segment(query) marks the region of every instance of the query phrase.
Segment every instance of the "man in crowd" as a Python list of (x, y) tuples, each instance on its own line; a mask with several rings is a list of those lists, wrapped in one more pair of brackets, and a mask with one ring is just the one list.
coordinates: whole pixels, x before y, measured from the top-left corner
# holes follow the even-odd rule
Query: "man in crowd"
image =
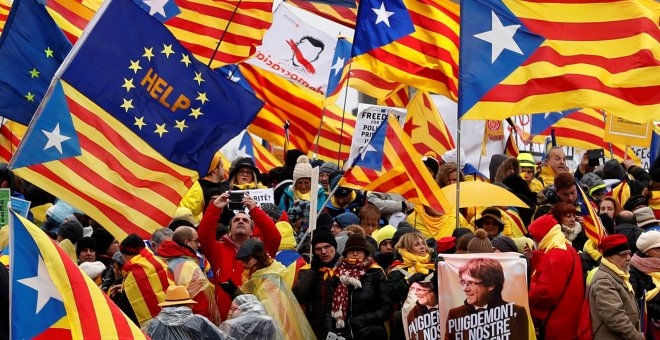
[(568, 171), (568, 167), (566, 165), (566, 156), (562, 147), (554, 147), (549, 150), (546, 158), (543, 162), (543, 164), (540, 168), (540, 170), (530, 184), (530, 189), (534, 192), (539, 192), (553, 184), (554, 179), (557, 174)]

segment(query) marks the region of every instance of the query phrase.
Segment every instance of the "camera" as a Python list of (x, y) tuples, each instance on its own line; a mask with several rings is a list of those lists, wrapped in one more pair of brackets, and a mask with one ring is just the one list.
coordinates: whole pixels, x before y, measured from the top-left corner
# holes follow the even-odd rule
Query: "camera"
[(242, 191), (230, 191), (229, 194), (228, 206), (227, 206), (229, 210), (243, 210), (244, 208), (244, 204), (243, 206), (242, 200), (245, 196), (244, 192)]
[(604, 156), (604, 150), (602, 149), (594, 149), (590, 150), (587, 150), (587, 154), (589, 161), (589, 167), (595, 167), (603, 164)]

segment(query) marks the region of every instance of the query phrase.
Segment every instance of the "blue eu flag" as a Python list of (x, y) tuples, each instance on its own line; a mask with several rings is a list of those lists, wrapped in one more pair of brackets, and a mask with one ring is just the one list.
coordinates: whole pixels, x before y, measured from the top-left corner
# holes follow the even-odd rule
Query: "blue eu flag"
[(3, 33), (0, 37), (0, 65), (4, 65), (0, 74), (0, 115), (27, 126), (47, 90), (53, 76), (71, 48), (71, 44), (48, 13), (44, 5), (39, 3), (35, 0), (15, 0), (10, 11)]
[(190, 51), (183, 47), (165, 26), (132, 1), (106, 1), (98, 13), (99, 17), (87, 27), (89, 34), (76, 50), (61, 78), (126, 126), (170, 161), (187, 168), (197, 170), (201, 177), (207, 174), (210, 162), (215, 152), (249, 125), (263, 105), (254, 95), (195, 59)]

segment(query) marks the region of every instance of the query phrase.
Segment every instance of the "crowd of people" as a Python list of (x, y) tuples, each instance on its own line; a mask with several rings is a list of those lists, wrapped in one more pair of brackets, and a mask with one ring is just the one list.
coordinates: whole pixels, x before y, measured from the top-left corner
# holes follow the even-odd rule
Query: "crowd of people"
[[(586, 155), (575, 169), (568, 169), (563, 149), (555, 146), (539, 163), (527, 152), (515, 158), (495, 154), (491, 159), (488, 176), (481, 173), (456, 149), (439, 156), (429, 152), (422, 160), (441, 188), (459, 181), (487, 181), (508, 190), (529, 207), (498, 206), (436, 209), (412, 204), (397, 193), (365, 192), (337, 185), (343, 173), (336, 164), (310, 159), (297, 150), (287, 151), (285, 165), (261, 174), (251, 158), (236, 158), (226, 174), (218, 152), (207, 175), (190, 188), (170, 224), (154, 232), (147, 241), (134, 233), (119, 241), (84, 213), (3, 169), (2, 186), (12, 188), (12, 194), (32, 201), (32, 217), (133, 322), (154, 339), (322, 339), (406, 339), (402, 309), (411, 293), (420, 301), (413, 309), (438, 309), (437, 258), (443, 254), (519, 253), (527, 262), (529, 317), (517, 318), (516, 328), (534, 327), (539, 339), (577, 339), (579, 334), (591, 333), (593, 339), (655, 339), (660, 329), (660, 160), (647, 171), (629, 161), (611, 160), (592, 168)], [(478, 303), (495, 306), (505, 303), (501, 295), (505, 274), (494, 260), (481, 259), (462, 268), (459, 273), (466, 298), (465, 306), (451, 309), (452, 316), (472, 313)], [(258, 203), (247, 194), (236, 203), (234, 192), (272, 187), (274, 195), (273, 203)], [(595, 220), (583, 208), (590, 204), (605, 229), (602, 241), (589, 237)], [(496, 270), (492, 282), (481, 279), (480, 260)], [(487, 301), (479, 301), (472, 292), (481, 286), (496, 293)], [(319, 190), (312, 191), (312, 168), (319, 166)], [(0, 249), (7, 246), (6, 230), (0, 233)], [(320, 213), (310, 215), (310, 204), (315, 199)], [(315, 230), (310, 230), (310, 216), (316, 216)], [(589, 201), (582, 201), (581, 190)]]

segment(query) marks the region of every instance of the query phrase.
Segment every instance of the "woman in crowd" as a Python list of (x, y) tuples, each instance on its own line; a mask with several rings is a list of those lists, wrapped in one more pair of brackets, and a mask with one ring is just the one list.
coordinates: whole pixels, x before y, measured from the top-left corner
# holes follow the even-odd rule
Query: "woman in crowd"
[(323, 189), (319, 184), (319, 190), (315, 193), (311, 193), (311, 183), (312, 167), (307, 156), (302, 155), (298, 157), (296, 164), (293, 171), (293, 183), (289, 187), (285, 189), (279, 203), (279, 207), (284, 211), (288, 212), (289, 208), (293, 206), (294, 202), (300, 200), (307, 201), (311, 200), (312, 195), (316, 195), (317, 199), (317, 207), (322, 207), (325, 200), (325, 193)]
[(568, 240), (572, 242), (579, 235), (582, 230), (581, 224), (576, 220), (576, 210), (574, 205), (568, 203), (560, 202), (552, 206), (550, 213), (561, 226), (561, 230)]
[(606, 213), (613, 221), (617, 215), (623, 210), (621, 206), (618, 201), (611, 197), (606, 196), (599, 202), (598, 207), (599, 214)]
[[(265, 188), (259, 181), (260, 171), (255, 165), (253, 159), (249, 157), (245, 157), (234, 160), (233, 167), (230, 171), (228, 179), (221, 183), (221, 188), (228, 191), (243, 190), (258, 189)], [(233, 211), (229, 209), (223, 209), (219, 222), (225, 225), (229, 225), (231, 219), (234, 215)], [(214, 201), (209, 196), (209, 203)]]
[(347, 241), (342, 261), (335, 271), (335, 283), (336, 287), (332, 301), (331, 316), (335, 333), (349, 339), (386, 339), (388, 335), (384, 323), (389, 319), (392, 308), (391, 293), (386, 283), (386, 278), (383, 270), (369, 255), (369, 251), (364, 237), (357, 234), (352, 234)]
[(647, 231), (637, 239), (636, 244), (638, 250), (631, 259), (630, 276), (630, 282), (633, 287), (636, 299), (644, 302), (647, 319), (643, 321), (646, 326), (646, 339), (657, 339), (660, 335), (660, 327), (657, 326), (660, 319), (660, 278), (660, 231)]

